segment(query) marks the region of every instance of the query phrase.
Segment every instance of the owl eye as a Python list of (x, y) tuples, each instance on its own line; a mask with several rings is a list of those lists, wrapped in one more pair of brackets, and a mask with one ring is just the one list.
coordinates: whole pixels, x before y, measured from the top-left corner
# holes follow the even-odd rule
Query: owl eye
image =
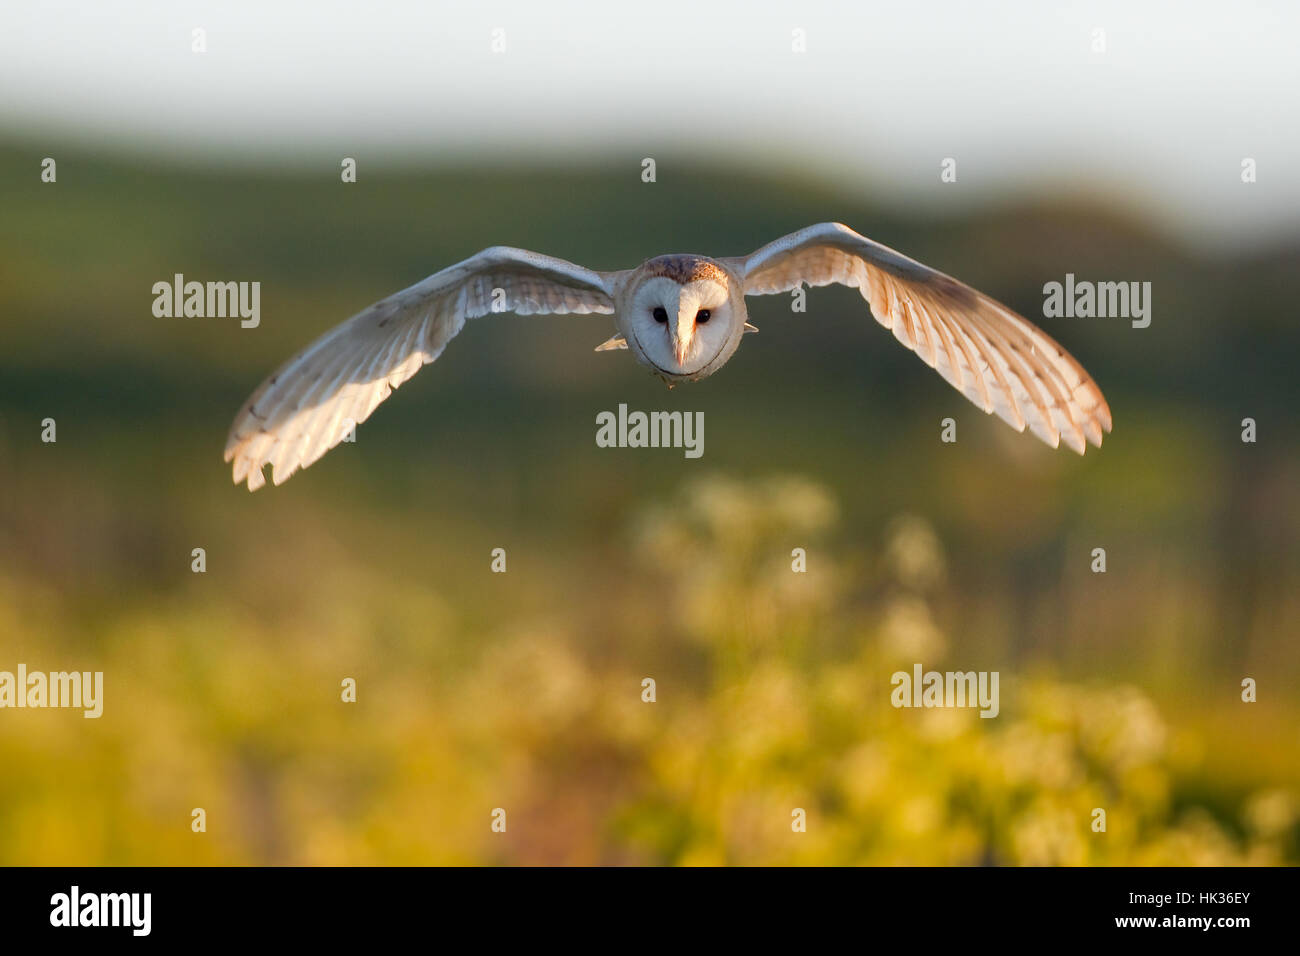
[(667, 315), (666, 310), (662, 307), (656, 307), (653, 311), (653, 316), (656, 322), (661, 323), (667, 323)]
[(708, 322), (711, 317), (711, 311), (707, 309), (698, 310), (695, 320), (697, 324)]

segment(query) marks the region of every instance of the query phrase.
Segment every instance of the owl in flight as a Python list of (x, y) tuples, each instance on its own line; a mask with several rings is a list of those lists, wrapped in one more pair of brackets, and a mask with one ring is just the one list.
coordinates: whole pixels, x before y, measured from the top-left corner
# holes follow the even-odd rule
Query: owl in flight
[(233, 463), (233, 479), (255, 490), (264, 484), (263, 466), (270, 464), (276, 486), (317, 460), (425, 364), (435, 361), (468, 320), (497, 312), (614, 314), (619, 332), (595, 350), (625, 349), (669, 385), (707, 378), (728, 362), (748, 330), (745, 296), (791, 292), (803, 285), (841, 284), (858, 289), (878, 321), (977, 406), (1056, 448), (1061, 442), (1082, 455), (1088, 441), (1098, 447), (1113, 423), (1105, 398), (1079, 363), (1051, 338), (1015, 312), (971, 288), (836, 223), (822, 223), (785, 236), (744, 257), (661, 256), (625, 271), (599, 272), (556, 258), (509, 247), (491, 247), (375, 304), (323, 335), (271, 375), (239, 410), (226, 441), (225, 460)]

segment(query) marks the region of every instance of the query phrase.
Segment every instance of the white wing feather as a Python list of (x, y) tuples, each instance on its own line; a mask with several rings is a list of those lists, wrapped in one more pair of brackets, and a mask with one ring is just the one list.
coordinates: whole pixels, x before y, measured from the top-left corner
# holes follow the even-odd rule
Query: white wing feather
[(527, 314), (550, 313), (614, 313), (610, 277), (560, 259), (508, 247), (492, 247), (375, 304), (326, 333), (275, 372), (246, 401), (232, 425), (224, 453), (225, 460), (233, 463), (233, 480), (255, 490), (264, 484), (263, 466), (272, 464), (272, 482), (278, 486), (297, 470), (311, 465), (346, 436), (352, 425), (362, 423), (378, 405), (425, 364), (433, 362), (469, 319), (493, 312), (495, 290), (501, 290), (497, 310)]
[(788, 292), (803, 284), (821, 286), (836, 283), (859, 289), (877, 320), (976, 405), (999, 416), (1020, 432), (1027, 428), (1053, 448), (1061, 442), (1082, 455), (1088, 441), (1098, 447), (1112, 425), (1111, 413), (1101, 392), (1079, 363), (1051, 338), (1014, 311), (962, 283), (868, 239), (839, 223), (822, 223), (771, 242), (748, 257), (731, 261), (744, 278), (746, 295)]

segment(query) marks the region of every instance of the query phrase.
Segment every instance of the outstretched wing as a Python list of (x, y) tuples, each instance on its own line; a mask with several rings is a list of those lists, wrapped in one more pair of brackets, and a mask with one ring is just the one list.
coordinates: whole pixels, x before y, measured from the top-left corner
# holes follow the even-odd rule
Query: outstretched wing
[(839, 223), (823, 223), (793, 233), (765, 246), (745, 258), (730, 261), (744, 278), (746, 295), (788, 292), (803, 284), (819, 286), (837, 283), (859, 289), (879, 322), (986, 413), (994, 412), (1019, 431), (1027, 428), (1053, 448), (1061, 442), (1082, 455), (1088, 441), (1098, 447), (1113, 421), (1102, 393), (1077, 361), (1051, 338), (1017, 313), (962, 283), (868, 239)]
[(270, 376), (244, 404), (231, 427), (223, 457), (232, 464), (235, 484), (246, 480), (250, 491), (264, 485), (263, 466), (272, 464), (272, 480), (277, 486), (340, 442), (354, 425), (365, 420), (378, 405), (425, 364), (435, 361), (467, 320), (500, 310), (520, 313), (613, 313), (614, 305), (609, 276), (560, 259), (508, 247), (492, 247), (375, 304), (326, 333)]

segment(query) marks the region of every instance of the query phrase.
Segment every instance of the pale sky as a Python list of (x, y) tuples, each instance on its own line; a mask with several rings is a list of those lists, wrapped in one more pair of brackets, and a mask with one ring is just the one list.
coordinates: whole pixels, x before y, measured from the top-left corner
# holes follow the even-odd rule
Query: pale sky
[[(37, 147), (43, 138), (114, 141), (156, 157), (179, 153), (200, 162), (300, 162), (323, 151), (373, 160), (433, 163), (494, 158), (507, 162), (664, 158), (711, 160), (823, 177), (836, 188), (894, 203), (981, 203), (1033, 190), (1046, 196), (1075, 188), (1139, 205), (1201, 245), (1248, 243), (1300, 232), (1300, 4), (1232, 2), (857, 2), (515, 2), (186, 2), (182, 0), (4, 0), (0, 17), (0, 132)], [(1258, 183), (1242, 185), (1240, 165), (1247, 156), (1258, 163)], [(939, 184), (940, 163), (957, 159), (958, 184)], [(194, 28), (206, 30), (207, 53), (191, 52)], [(794, 30), (805, 30), (807, 53), (793, 52)], [(504, 30), (505, 52), (493, 53), (493, 30)], [(1093, 52), (1094, 30), (1104, 30), (1105, 52)]]

